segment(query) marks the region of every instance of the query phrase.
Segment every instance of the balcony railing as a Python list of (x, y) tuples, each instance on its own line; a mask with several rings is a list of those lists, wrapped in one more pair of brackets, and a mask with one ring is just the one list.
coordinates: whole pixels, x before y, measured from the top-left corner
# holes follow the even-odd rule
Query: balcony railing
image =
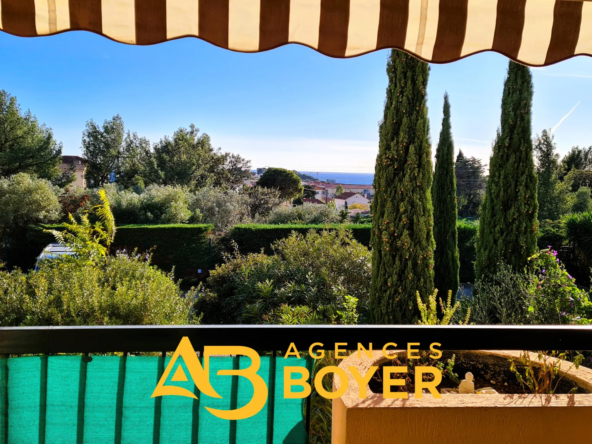
[[(249, 442), (303, 444), (309, 441), (311, 397), (301, 400), (283, 399), (283, 367), (287, 365), (307, 366), (312, 375), (313, 359), (282, 358), (292, 342), (300, 351), (307, 351), (311, 344), (320, 342), (327, 351), (339, 344), (340, 349), (355, 350), (360, 342), (367, 349), (370, 343), (376, 351), (388, 343), (398, 343), (402, 349), (408, 342), (419, 343), (426, 348), (433, 342), (441, 343), (441, 350), (592, 350), (592, 326), (450, 326), (372, 325), (350, 326), (201, 325), (196, 326), (15, 327), (0, 328), (0, 388), (0, 443), (29, 442), (44, 444), (55, 442), (102, 442), (119, 444), (127, 442), (150, 442), (158, 444), (173, 442), (231, 444), (243, 442), (248, 438)], [(149, 397), (183, 336), (189, 337), (196, 351), (201, 352), (205, 346), (239, 345), (252, 348), (261, 353), (261, 374), (269, 389), (268, 403), (256, 417), (239, 421), (217, 420), (204, 409), (208, 406), (227, 410), (237, 408), (252, 397), (252, 388), (236, 376), (216, 378), (215, 385), (223, 399), (217, 400), (200, 393), (191, 380), (187, 381), (187, 388), (193, 390), (198, 399), (171, 397)], [(249, 364), (239, 356), (211, 357), (210, 377), (215, 378), (216, 370), (235, 368)]]

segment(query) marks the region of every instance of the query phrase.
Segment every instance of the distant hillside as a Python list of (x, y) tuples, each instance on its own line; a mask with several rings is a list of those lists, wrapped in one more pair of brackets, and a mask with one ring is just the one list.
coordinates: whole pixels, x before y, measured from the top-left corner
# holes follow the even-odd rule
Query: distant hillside
[(315, 181), (318, 180), (314, 177), (313, 176), (295, 171), (295, 172), (300, 179), (304, 181)]

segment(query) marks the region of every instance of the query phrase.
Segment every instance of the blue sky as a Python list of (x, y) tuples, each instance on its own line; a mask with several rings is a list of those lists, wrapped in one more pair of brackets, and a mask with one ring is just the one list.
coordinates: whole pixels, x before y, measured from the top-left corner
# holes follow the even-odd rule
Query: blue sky
[[(119, 113), (129, 129), (155, 142), (179, 127), (193, 123), (210, 135), (215, 146), (251, 159), (254, 167), (278, 166), (305, 171), (373, 172), (377, 150), (378, 123), (381, 118), (387, 80), (385, 70), (387, 52), (383, 51), (351, 59), (331, 59), (302, 46), (291, 45), (260, 54), (242, 54), (220, 49), (196, 39), (185, 39), (149, 47), (126, 46), (86, 32), (72, 32), (56, 36), (31, 39), (19, 38), (0, 32), (0, 88), (16, 96), (24, 109), (29, 109), (51, 129), (64, 146), (64, 154), (80, 154), (81, 135), (87, 120), (102, 121)], [(443, 93), (449, 91), (452, 107), (452, 126), (457, 150), (488, 160), (499, 119), (501, 95), (507, 64), (503, 56), (490, 53), (477, 55), (449, 65), (432, 65), (428, 90), (428, 102), (432, 142), (435, 147), (440, 129)], [(579, 103), (577, 107), (554, 132), (560, 153), (565, 153), (574, 145), (592, 145), (592, 59), (581, 57), (533, 71), (535, 89), (533, 113), (533, 133), (554, 127)]]

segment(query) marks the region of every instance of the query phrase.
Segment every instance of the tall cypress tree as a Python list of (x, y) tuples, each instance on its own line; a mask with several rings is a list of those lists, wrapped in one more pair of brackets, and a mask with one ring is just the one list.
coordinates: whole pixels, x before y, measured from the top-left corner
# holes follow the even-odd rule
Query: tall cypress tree
[(537, 219), (538, 204), (537, 199), (537, 179), (534, 166), (531, 123), (531, 109), (533, 93), (532, 76), (528, 67), (510, 61), (502, 99), (501, 125), (493, 149), (485, 199), (482, 205), (477, 246), (476, 274), (478, 279), (495, 271), (499, 262), (503, 261), (519, 271), (526, 263), (529, 256), (536, 252), (538, 224)]
[(448, 291), (452, 291), (453, 299), (456, 295), (459, 287), (459, 270), (460, 266), (457, 239), (457, 229), (456, 225), (457, 219), (456, 182), (454, 166), (454, 147), (451, 130), (449, 97), (446, 93), (444, 97), (443, 118), (441, 131), (436, 153), (436, 161), (434, 177), (432, 188), (432, 197), (434, 208), (434, 236), (436, 247), (434, 257), (435, 274), (434, 279), (434, 284), (441, 294), (447, 294)]
[(417, 290), (424, 299), (433, 289), (433, 211), (431, 199), (432, 167), (426, 100), (426, 91), (429, 72), (428, 65), (403, 52), (392, 50), (387, 66), (387, 72), (389, 81), (383, 119), (379, 132), (379, 152), (377, 157), (374, 182), (375, 194), (372, 204), (373, 225), (372, 238), (372, 267), (371, 308), (374, 323), (413, 323), (418, 317), (416, 298)]

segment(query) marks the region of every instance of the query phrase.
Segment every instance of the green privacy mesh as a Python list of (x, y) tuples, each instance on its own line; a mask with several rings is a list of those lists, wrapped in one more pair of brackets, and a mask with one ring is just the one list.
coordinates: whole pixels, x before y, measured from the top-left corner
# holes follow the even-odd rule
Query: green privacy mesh
[[(178, 385), (196, 393), (198, 399), (174, 396), (151, 398), (152, 393), (171, 357), (121, 356), (38, 356), (0, 359), (0, 444), (225, 444), (303, 444), (308, 441), (305, 426), (304, 400), (298, 399), (283, 399), (283, 374), (285, 366), (307, 366), (305, 359), (261, 357), (259, 374), (269, 387), (269, 398), (263, 409), (254, 417), (238, 421), (230, 421), (219, 419), (207, 411), (206, 407), (225, 410), (239, 408), (247, 404), (252, 398), (253, 388), (250, 382), (243, 378), (217, 375), (218, 370), (250, 367), (250, 359), (246, 357), (210, 357), (210, 382), (221, 398), (213, 398), (200, 394), (191, 380), (184, 382), (171, 382), (174, 371), (169, 374), (167, 384)], [(176, 361), (189, 376), (184, 361), (180, 359)]]

